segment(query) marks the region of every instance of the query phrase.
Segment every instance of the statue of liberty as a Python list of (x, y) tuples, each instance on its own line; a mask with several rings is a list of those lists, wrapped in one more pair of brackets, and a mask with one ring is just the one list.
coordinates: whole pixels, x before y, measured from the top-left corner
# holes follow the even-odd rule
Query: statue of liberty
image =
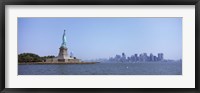
[(65, 29), (63, 35), (62, 39), (62, 43), (61, 47), (66, 48), (66, 38)]

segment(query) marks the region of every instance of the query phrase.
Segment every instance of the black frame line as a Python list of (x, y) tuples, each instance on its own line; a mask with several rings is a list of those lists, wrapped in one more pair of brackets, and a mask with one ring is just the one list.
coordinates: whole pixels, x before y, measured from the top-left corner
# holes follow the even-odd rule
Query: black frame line
[[(200, 65), (198, 56), (200, 52), (199, 48), (200, 44), (199, 42), (200, 38), (200, 0), (0, 0), (0, 38), (1, 36), (0, 43), (0, 71), (0, 92), (3, 93), (54, 93), (94, 93), (92, 92), (101, 93), (108, 93), (112, 92), (121, 93), (200, 93), (200, 85), (199, 87), (200, 81)], [(41, 88), (5, 88), (5, 6), (8, 5), (195, 5), (195, 88), (91, 88)]]

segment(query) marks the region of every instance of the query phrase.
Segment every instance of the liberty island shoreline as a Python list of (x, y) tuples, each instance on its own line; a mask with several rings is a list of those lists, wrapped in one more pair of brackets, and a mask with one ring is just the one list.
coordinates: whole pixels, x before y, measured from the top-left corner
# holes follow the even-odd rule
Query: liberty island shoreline
[(21, 65), (26, 64), (92, 64), (101, 63), (99, 62), (20, 62), (17, 64)]

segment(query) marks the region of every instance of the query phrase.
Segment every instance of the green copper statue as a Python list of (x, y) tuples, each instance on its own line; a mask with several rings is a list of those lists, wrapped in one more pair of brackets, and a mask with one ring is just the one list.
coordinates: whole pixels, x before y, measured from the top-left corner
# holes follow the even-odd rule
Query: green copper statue
[(66, 38), (65, 29), (63, 35), (62, 39), (62, 43), (61, 47), (67, 48), (66, 47)]

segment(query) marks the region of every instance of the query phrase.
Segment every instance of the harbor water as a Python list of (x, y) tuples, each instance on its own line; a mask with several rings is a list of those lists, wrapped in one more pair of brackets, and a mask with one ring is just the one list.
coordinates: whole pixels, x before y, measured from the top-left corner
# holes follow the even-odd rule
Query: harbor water
[(182, 62), (137, 62), (133, 63), (105, 63), (87, 64), (19, 64), (18, 67), (18, 75), (182, 75)]

